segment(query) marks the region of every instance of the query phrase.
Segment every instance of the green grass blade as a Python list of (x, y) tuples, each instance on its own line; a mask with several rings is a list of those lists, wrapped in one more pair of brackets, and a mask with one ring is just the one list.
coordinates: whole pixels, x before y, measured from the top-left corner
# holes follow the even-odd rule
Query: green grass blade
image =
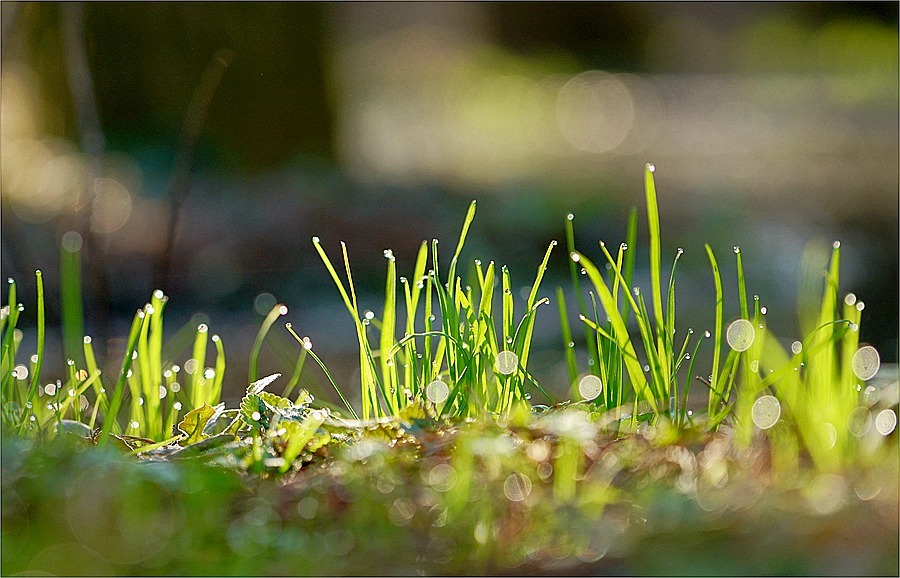
[(719, 374), (720, 360), (722, 341), (723, 337), (722, 332), (724, 312), (724, 302), (721, 276), (718, 264), (713, 251), (710, 245), (706, 244), (705, 247), (708, 255), (712, 270), (714, 279), (716, 295), (714, 340), (713, 345), (713, 360), (710, 387), (711, 391), (708, 402), (708, 411), (711, 416), (714, 412), (714, 405), (720, 393), (717, 382)]
[(118, 414), (121, 407), (127, 380), (133, 361), (133, 356), (145, 317), (143, 309), (137, 311), (132, 323), (128, 338), (126, 350), (119, 377), (108, 408), (101, 431), (98, 437), (98, 445), (102, 446), (106, 444), (110, 435), (117, 424)]
[(266, 335), (272, 326), (279, 317), (287, 314), (288, 310), (286, 306), (280, 303), (275, 305), (265, 317), (258, 331), (251, 349), (249, 364), (248, 384), (257, 380), (259, 376), (258, 371), (258, 360), (261, 347)]
[[(43, 280), (41, 270), (35, 271), (37, 295), (37, 342), (36, 349), (37, 361), (34, 366), (32, 373), (32, 380), (27, 398), (27, 402), (33, 403), (39, 387), (42, 366), (44, 358), (45, 342), (45, 334), (46, 328), (44, 292)], [(23, 412), (23, 419), (26, 413)]]
[(661, 271), (660, 256), (660, 230), (657, 197), (654, 176), (655, 169), (654, 165), (648, 163), (645, 167), (644, 173), (645, 191), (650, 242), (650, 263), (651, 285), (653, 304), (653, 310), (658, 334), (663, 331), (664, 323), (660, 275)]
[(578, 396), (577, 388), (578, 369), (572, 334), (568, 318), (568, 315), (564, 292), (562, 287), (557, 287), (556, 292), (557, 303), (565, 357), (571, 395), (571, 399), (575, 400)]
[[(458, 258), (461, 253), (470, 226), (474, 218), (476, 210), (476, 202), (474, 199), (470, 204), (458, 241), (457, 247), (451, 260), (448, 275), (447, 286), (448, 290), (453, 291), (455, 281)], [(435, 262), (435, 269), (437, 272), (437, 267)]]

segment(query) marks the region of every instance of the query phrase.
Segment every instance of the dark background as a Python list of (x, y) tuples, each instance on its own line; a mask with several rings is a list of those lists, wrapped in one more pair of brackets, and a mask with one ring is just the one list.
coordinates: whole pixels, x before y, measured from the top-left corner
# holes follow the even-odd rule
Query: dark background
[[(642, 173), (644, 162), (656, 163), (666, 269), (678, 246), (685, 249), (678, 280), (680, 330), (712, 324), (713, 287), (703, 243), (714, 246), (726, 277), (726, 316), (738, 314), (731, 247), (742, 245), (750, 292), (767, 304), (770, 327), (788, 342), (799, 338), (796, 319), (798, 278), (804, 245), (842, 240), (842, 294), (851, 290), (866, 302), (861, 339), (877, 346), (884, 362), (896, 363), (898, 322), (898, 16), (896, 3), (400, 3), (68, 3), (2, 3), (2, 275), (17, 279), (28, 320), (33, 320), (34, 269), (45, 271), (51, 325), (58, 325), (59, 247), (64, 233), (76, 230), (83, 240), (86, 330), (113, 352), (133, 313), (158, 286), (168, 293), (167, 328), (197, 322), (199, 311), (227, 345), (229, 390), (237, 393), (245, 381), (247, 353), (262, 315), (278, 300), (290, 308), (289, 320), (310, 338), (341, 381), (353, 377), (353, 326), (309, 240), (317, 234), (334, 259), (339, 255), (338, 240), (347, 241), (363, 307), (379, 311), (386, 248), (393, 248), (401, 274), (410, 274), (420, 241), (439, 237), (447, 260), (471, 198), (480, 202), (464, 258), (509, 264), (516, 285), (528, 286), (549, 240), (563, 238), (563, 217), (573, 211), (579, 248), (599, 258), (596, 241), (620, 242), (629, 205), (640, 208), (638, 284), (647, 286)], [(564, 376), (555, 311), (545, 310), (533, 370), (549, 382)], [(280, 329), (265, 354), (262, 372), (286, 371), (294, 346)], [(568, 284), (564, 250), (556, 251), (542, 294)], [(318, 370), (310, 368), (305, 379), (322, 392)], [(58, 327), (48, 347), (62, 358)], [(175, 235), (167, 234), (175, 207)]]

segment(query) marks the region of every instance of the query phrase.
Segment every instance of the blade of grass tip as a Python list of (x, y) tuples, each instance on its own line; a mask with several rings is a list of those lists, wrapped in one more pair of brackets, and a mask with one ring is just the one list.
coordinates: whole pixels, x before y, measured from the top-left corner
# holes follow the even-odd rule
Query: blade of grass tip
[(80, 341), (83, 335), (84, 316), (83, 309), (81, 253), (82, 239), (80, 235), (72, 230), (62, 236), (60, 247), (60, 312), (65, 356), (69, 359), (73, 359), (80, 365), (83, 361)]
[(159, 417), (158, 407), (159, 403), (158, 389), (154, 390), (149, 339), (149, 331), (156, 313), (152, 305), (148, 303), (144, 308), (146, 319), (142, 325), (137, 344), (138, 359), (139, 393), (136, 399), (144, 399), (140, 411), (146, 415), (138, 421), (147, 428), (145, 434), (149, 437), (157, 437), (155, 431), (158, 426), (161, 430), (161, 424), (158, 423)]
[[(587, 311), (583, 295), (581, 289), (579, 269), (575, 262), (569, 259), (568, 262), (573, 289), (576, 296), (580, 315), (587, 317)], [(595, 372), (600, 366), (599, 354), (597, 351), (597, 342), (596, 335), (585, 329), (585, 342), (588, 354), (594, 363), (588, 368)], [(573, 254), (576, 250), (574, 238), (574, 214), (569, 213), (564, 223), (566, 241), (567, 255)]]
[[(45, 311), (44, 290), (41, 270), (35, 271), (37, 294), (37, 339), (36, 352), (37, 358), (32, 375), (32, 381), (27, 398), (27, 402), (33, 403), (38, 390), (44, 357), (45, 343)], [(22, 420), (27, 419), (24, 411)]]
[(466, 215), (464, 223), (461, 231), (456, 249), (450, 263), (448, 275), (447, 287), (449, 291), (453, 292), (453, 286), (456, 275), (457, 262), (464, 245), (469, 228), (474, 218), (476, 210), (476, 201), (472, 200)]
[(569, 324), (568, 315), (563, 288), (558, 286), (556, 289), (556, 293), (560, 325), (562, 335), (564, 351), (570, 388), (571, 399), (576, 399), (578, 393), (577, 388), (578, 369), (571, 329)]
[(325, 365), (317, 355), (312, 350), (312, 346), (308, 339), (304, 340), (294, 331), (290, 323), (286, 323), (285, 327), (291, 334), (303, 347), (319, 366), (323, 371), (342, 401), (344, 405), (348, 410), (353, 418), (358, 420), (359, 417), (347, 400)]
[(122, 404), (126, 382), (133, 360), (133, 355), (145, 317), (143, 309), (139, 309), (134, 317), (129, 334), (126, 350), (123, 360), (122, 367), (117, 383), (98, 438), (97, 445), (102, 446), (106, 444), (111, 433), (117, 422), (118, 414)]
[(211, 338), (216, 348), (216, 357), (215, 374), (211, 389), (210, 398), (211, 402), (210, 405), (214, 405), (218, 404), (221, 398), (222, 384), (223, 384), (226, 367), (226, 361), (224, 345), (219, 335), (213, 334)]
[(251, 349), (249, 365), (248, 383), (252, 383), (258, 379), (258, 361), (259, 355), (264, 338), (272, 326), (279, 317), (288, 314), (288, 308), (283, 304), (280, 303), (275, 305), (265, 317), (257, 334)]
[(736, 255), (738, 290), (740, 305), (741, 318), (749, 320), (750, 319), (747, 296), (746, 289), (746, 284), (744, 270), (742, 260), (742, 253), (739, 246), (735, 246), (734, 251)]
[(662, 305), (661, 280), (660, 231), (657, 196), (654, 178), (655, 166), (649, 163), (645, 165), (644, 175), (648, 225), (650, 241), (650, 263), (651, 285), (653, 304), (653, 311), (656, 324), (658, 337), (664, 330), (664, 321)]
[(206, 353), (208, 342), (208, 325), (202, 324), (197, 327), (192, 354), (192, 359), (195, 367), (193, 372), (190, 377), (190, 382), (192, 405), (192, 409), (201, 407), (205, 403), (209, 403), (208, 395), (209, 393), (206, 382), (205, 373)]
[[(526, 311), (531, 312), (534, 308), (540, 286), (547, 268), (550, 256), (557, 244), (557, 240), (552, 240), (547, 249), (544, 257), (538, 268), (535, 280), (532, 286), (527, 303)], [(523, 346), (519, 360), (523, 368), (527, 367), (533, 335), (534, 327), (534, 315), (530, 315), (525, 331)]]
[(821, 347), (815, 359), (809, 358), (808, 368), (810, 376), (810, 383), (823, 395), (828, 395), (834, 382), (833, 377), (836, 373), (835, 360), (835, 348), (831, 345), (834, 341), (835, 326), (834, 322), (838, 320), (838, 299), (840, 268), (840, 241), (835, 241), (832, 246), (832, 252), (821, 300), (817, 326), (825, 327), (816, 333), (817, 337), (812, 343), (812, 347), (816, 348), (821, 344), (828, 344)]
[(0, 363), (2, 367), (3, 402), (10, 401), (15, 397), (15, 379), (12, 375), (12, 371), (15, 366), (15, 354), (14, 339), (19, 312), (17, 300), (15, 281), (10, 277), (8, 281), (8, 304), (3, 310), (4, 329), (2, 347), (2, 353), (0, 353)]
[(710, 385), (710, 395), (708, 401), (708, 414), (713, 416), (715, 399), (714, 394), (719, 395), (717, 380), (718, 380), (722, 340), (722, 331), (724, 311), (724, 302), (721, 276), (716, 258), (710, 245), (706, 243), (705, 247), (709, 258), (714, 279), (716, 295), (715, 320), (715, 330), (713, 346), (713, 362), (711, 374), (712, 378)]
[(678, 248), (672, 267), (668, 286), (666, 316), (666, 329), (665, 334), (667, 355), (663, 359), (663, 363), (667, 366), (668, 370), (666, 374), (667, 383), (671, 383), (672, 388), (676, 391), (672, 394), (677, 401), (677, 368), (684, 353), (687, 342), (687, 336), (681, 352), (677, 358), (674, 355), (674, 344), (676, 309), (675, 308), (675, 287), (677, 264), (683, 252), (682, 248)]
[(393, 346), (396, 341), (396, 301), (397, 291), (396, 260), (391, 250), (384, 250), (384, 255), (388, 262), (385, 289), (385, 295), (382, 318), (382, 325), (379, 342), (380, 358), (380, 366), (382, 378), (383, 396), (390, 401), (389, 406), (391, 413), (396, 413), (405, 404), (397, 383), (397, 376), (393, 360), (388, 358), (387, 353)]
[(859, 330), (861, 322), (861, 316), (864, 305), (863, 301), (858, 301), (856, 295), (849, 293), (844, 297), (843, 318), (847, 320), (849, 325), (849, 331), (845, 332), (841, 340), (841, 391), (853, 391), (855, 381), (855, 377), (853, 373), (852, 360), (858, 349), (859, 343)]

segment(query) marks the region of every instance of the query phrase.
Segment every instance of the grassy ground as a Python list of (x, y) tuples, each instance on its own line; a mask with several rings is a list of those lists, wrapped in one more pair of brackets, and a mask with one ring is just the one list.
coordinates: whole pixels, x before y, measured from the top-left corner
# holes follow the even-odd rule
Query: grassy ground
[[(386, 249), (385, 299), (379, 314), (358, 307), (347, 246), (334, 261), (316, 237), (312, 240), (357, 330), (360, 406), (349, 404), (349, 384), (336, 382), (310, 340), (286, 326), (298, 343), (293, 374), (260, 377), (258, 357), (266, 336), (288, 308), (278, 303), (265, 319), (251, 348), (247, 392), (236, 408), (220, 402), (226, 367), (223, 342), (204, 325), (164, 338), (163, 316), (167, 298), (159, 289), (133, 319), (119, 372), (109, 376), (98, 368), (89, 337), (82, 339), (77, 253), (71, 254), (60, 286), (69, 373), (52, 383), (43, 374), (45, 327), (41, 272), (37, 274), (37, 348), (28, 362), (20, 362), (19, 298), (12, 280), (2, 318), (3, 573), (32, 572), (106, 574), (395, 574), (430, 573), (897, 574), (897, 379), (879, 379), (880, 354), (858, 340), (864, 305), (853, 293), (840, 293), (840, 243), (820, 262), (810, 258), (798, 340), (782, 340), (767, 329), (765, 306), (747, 291), (740, 248), (733, 248), (738, 295), (724, 297), (722, 275), (731, 268), (706, 246), (717, 301), (712, 331), (696, 332), (675, 318), (678, 252), (669, 260), (662, 255), (653, 166), (644, 171), (651, 287), (632, 285), (638, 234), (637, 210), (630, 213), (626, 243), (593, 251), (574, 246), (574, 216), (564, 221), (574, 303), (541, 287), (548, 261), (562, 249), (553, 240), (540, 260), (523, 310), (517, 310), (508, 268), (478, 261), (466, 268), (460, 259), (477, 208), (473, 201), (444, 273), (437, 240), (423, 242), (409, 277), (399, 276), (396, 258)], [(554, 295), (571, 395), (555, 400), (528, 370), (536, 316), (551, 308), (546, 294)], [(297, 386), (310, 358), (342, 402), (334, 407)], [(694, 367), (700, 350), (711, 351), (711, 367)], [(575, 356), (576, 342), (588, 352), (586, 365)]]

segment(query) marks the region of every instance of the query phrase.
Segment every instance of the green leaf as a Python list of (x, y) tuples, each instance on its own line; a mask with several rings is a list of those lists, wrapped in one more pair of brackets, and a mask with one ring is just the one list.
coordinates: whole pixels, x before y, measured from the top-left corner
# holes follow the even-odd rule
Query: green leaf
[(215, 413), (215, 409), (206, 402), (200, 407), (189, 411), (178, 425), (178, 429), (188, 436), (186, 444), (190, 445), (208, 437), (203, 432), (205, 425)]

